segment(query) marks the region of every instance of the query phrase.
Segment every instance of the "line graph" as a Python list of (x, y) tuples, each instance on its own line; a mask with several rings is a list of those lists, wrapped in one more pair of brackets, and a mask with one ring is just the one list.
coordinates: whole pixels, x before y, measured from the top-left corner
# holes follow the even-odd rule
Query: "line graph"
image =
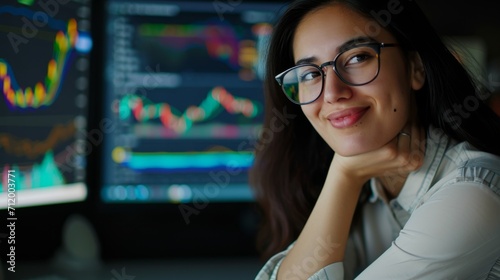
[(219, 114), (224, 110), (231, 114), (241, 114), (247, 118), (254, 118), (262, 112), (262, 105), (249, 99), (236, 97), (231, 94), (224, 87), (215, 87), (208, 92), (205, 99), (197, 106), (193, 105), (189, 107), (182, 113), (167, 103), (155, 103), (146, 98), (135, 95), (127, 95), (120, 100), (118, 106), (118, 111), (120, 119), (125, 120), (132, 116), (139, 122), (147, 122), (158, 118), (164, 126), (171, 129), (177, 133), (182, 134), (188, 131), (195, 123), (204, 121), (212, 118)]
[[(11, 6), (7, 5), (8, 6), (0, 6), (0, 14), (9, 14), (15, 16), (22, 16), (28, 18), (34, 18), (36, 11), (34, 11), (28, 8)], [(51, 29), (58, 30), (64, 30), (67, 24), (65, 21), (57, 19), (53, 17), (47, 17), (47, 24)]]
[(73, 121), (66, 124), (59, 124), (54, 126), (45, 140), (39, 141), (41, 140), (22, 139), (6, 133), (0, 133), (0, 149), (4, 149), (6, 153), (18, 156), (23, 156), (29, 159), (34, 159), (46, 153), (62, 142), (74, 137), (76, 130), (76, 128)]
[[(47, 68), (46, 77), (40, 80), (31, 86), (22, 87), (16, 80), (13, 68), (9, 62), (3, 58), (0, 58), (0, 86), (2, 90), (3, 96), (10, 110), (17, 111), (32, 110), (52, 105), (57, 98), (61, 90), (61, 86), (68, 67), (71, 55), (77, 43), (79, 37), (76, 19), (71, 19), (66, 22), (49, 17), (47, 17), (47, 25), (52, 29), (57, 29), (54, 41), (52, 58), (48, 62), (46, 68)], [(20, 8), (9, 6), (0, 7), (0, 15), (5, 13), (18, 16), (34, 17), (35, 12), (26, 8)]]

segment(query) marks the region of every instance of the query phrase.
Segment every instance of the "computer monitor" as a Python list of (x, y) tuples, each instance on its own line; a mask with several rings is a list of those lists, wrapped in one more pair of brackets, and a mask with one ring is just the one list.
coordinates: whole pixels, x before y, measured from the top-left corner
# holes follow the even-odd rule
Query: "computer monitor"
[[(204, 250), (209, 254), (240, 251), (255, 247), (253, 243), (241, 239), (241, 231), (246, 231), (252, 239), (255, 230), (254, 197), (248, 182), (248, 171), (253, 162), (253, 155), (263, 120), (264, 99), (263, 88), (264, 63), (267, 45), (275, 18), (286, 4), (276, 1), (183, 1), (151, 0), (147, 1), (109, 0), (103, 5), (102, 46), (102, 116), (100, 121), (107, 123), (108, 132), (104, 136), (99, 155), (99, 192), (96, 197), (100, 207), (100, 224), (108, 229), (101, 232), (107, 251), (114, 255), (133, 255), (131, 247), (144, 248), (154, 247), (162, 255), (174, 254), (195, 255)], [(143, 235), (149, 240), (124, 239), (125, 235)], [(169, 247), (163, 251), (157, 247), (168, 243)], [(152, 250), (142, 250), (149, 255)]]
[(89, 53), (92, 47), (92, 40), (90, 36), (90, 1), (54, 1), (4, 0), (0, 5), (0, 31), (2, 42), (0, 49), (0, 87), (2, 97), (0, 103), (0, 166), (2, 173), (0, 180), (0, 209), (24, 207), (82, 201), (87, 197), (87, 187), (85, 181), (87, 131), (86, 127), (88, 114), (87, 110), (89, 77)]
[(60, 245), (63, 225), (68, 215), (76, 212), (86, 202), (89, 193), (87, 184), (86, 161), (90, 146), (87, 134), (89, 119), (88, 112), (92, 42), (91, 31), (91, 20), (92, 4), (90, 0), (66, 1), (3, 0), (0, 4), (0, 170), (0, 218), (4, 223), (0, 236), (2, 267), (6, 270), (15, 264), (18, 269), (24, 261), (47, 259), (51, 257)]
[(242, 2), (234, 7), (217, 7), (217, 1), (194, 2), (184, 1), (132, 1), (110, 0), (107, 7), (108, 18), (106, 28), (105, 82), (104, 101), (105, 117), (114, 128), (104, 141), (102, 199), (109, 203), (135, 202), (140, 203), (176, 203), (193, 202), (198, 194), (206, 196), (207, 200), (228, 202), (251, 201), (253, 197), (247, 183), (247, 171), (253, 160), (253, 146), (263, 119), (262, 66), (261, 61), (271, 29), (271, 23), (281, 5)]

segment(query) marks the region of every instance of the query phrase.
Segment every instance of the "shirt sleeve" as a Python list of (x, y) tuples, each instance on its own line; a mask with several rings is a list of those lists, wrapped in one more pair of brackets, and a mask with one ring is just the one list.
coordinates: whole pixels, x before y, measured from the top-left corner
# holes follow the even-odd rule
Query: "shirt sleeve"
[(257, 275), (255, 279), (256, 280), (273, 280), (277, 279), (277, 273), (281, 263), (290, 249), (293, 245), (291, 245), (288, 249), (277, 254), (270, 258), (263, 267)]
[(374, 279), (485, 279), (500, 255), (500, 223), (498, 217), (500, 210), (500, 197), (493, 193), (489, 187), (477, 182), (458, 182), (441, 188), (430, 196), (426, 202), (416, 209), (389, 249), (385, 252), (355, 279), (359, 280)]
[[(289, 251), (293, 246), (292, 243), (286, 250), (279, 253), (275, 255), (267, 261), (254, 280), (276, 280), (278, 271), (282, 261), (286, 256)], [(310, 280), (329, 280), (344, 279), (344, 270), (342, 262), (338, 262), (329, 265), (321, 269), (307, 279)], [(299, 267), (295, 270), (290, 272), (286, 275), (286, 279), (293, 280), (303, 280), (305, 277), (301, 277), (304, 273)]]

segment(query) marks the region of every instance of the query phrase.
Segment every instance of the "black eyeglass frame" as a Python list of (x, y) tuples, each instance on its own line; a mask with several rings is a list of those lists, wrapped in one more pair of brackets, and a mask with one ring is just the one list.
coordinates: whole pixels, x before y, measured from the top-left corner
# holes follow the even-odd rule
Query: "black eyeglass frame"
[[(380, 56), (381, 48), (388, 47), (395, 47), (400, 45), (396, 43), (388, 43), (370, 42), (356, 45), (353, 47), (343, 51), (337, 54), (333, 60), (324, 63), (320, 65), (312, 64), (312, 63), (296, 65), (275, 76), (276, 80), (281, 87), (283, 92), (289, 100), (298, 105), (305, 105), (310, 104), (316, 101), (323, 93), (326, 73), (324, 72), (323, 68), (327, 66), (331, 66), (337, 77), (346, 84), (350, 86), (362, 86), (372, 82), (378, 77), (380, 70)], [(338, 57), (347, 51), (358, 47), (362, 47), (367, 46), (375, 50), (377, 54), (378, 66), (377, 71), (374, 77), (370, 80), (366, 82), (359, 84), (355, 84), (350, 82), (346, 80), (338, 73), (337, 69), (336, 64)], [(283, 87), (283, 80), (285, 75), (292, 71), (296, 69), (305, 66), (311, 66), (317, 68), (321, 73), (322, 79), (322, 83), (321, 90), (317, 97), (313, 100), (305, 103), (298, 102), (290, 98)]]

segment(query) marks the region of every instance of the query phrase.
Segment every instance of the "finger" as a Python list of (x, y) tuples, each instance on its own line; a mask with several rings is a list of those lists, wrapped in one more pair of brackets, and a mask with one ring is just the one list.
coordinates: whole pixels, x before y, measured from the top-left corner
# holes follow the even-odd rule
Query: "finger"
[(423, 141), (421, 141), (420, 147), (419, 147), (423, 155), (425, 155), (426, 145), (427, 137), (426, 132), (424, 128), (421, 128), (421, 132), (423, 136)]
[(411, 149), (409, 161), (409, 168), (414, 170), (418, 169), (422, 165), (424, 158), (424, 154), (422, 148), (423, 147), (425, 147), (425, 130), (422, 128), (415, 125), (414, 124), (411, 128), (412, 133), (411, 142)]
[(410, 129), (412, 137), (411, 146), (411, 150), (412, 152), (420, 149), (421, 138), (420, 127), (419, 127), (414, 123), (413, 122), (410, 128)]
[(411, 148), (412, 137), (410, 133), (402, 131), (398, 134), (397, 140), (398, 138), (398, 150), (399, 154), (407, 154), (410, 152)]
[(418, 144), (417, 150), (420, 157), (420, 161), (418, 166), (416, 167), (419, 168), (420, 168), (424, 162), (425, 156), (426, 141), (427, 141), (426, 133), (425, 129), (421, 127), (420, 129), (419, 127), (419, 138), (420, 140)]

